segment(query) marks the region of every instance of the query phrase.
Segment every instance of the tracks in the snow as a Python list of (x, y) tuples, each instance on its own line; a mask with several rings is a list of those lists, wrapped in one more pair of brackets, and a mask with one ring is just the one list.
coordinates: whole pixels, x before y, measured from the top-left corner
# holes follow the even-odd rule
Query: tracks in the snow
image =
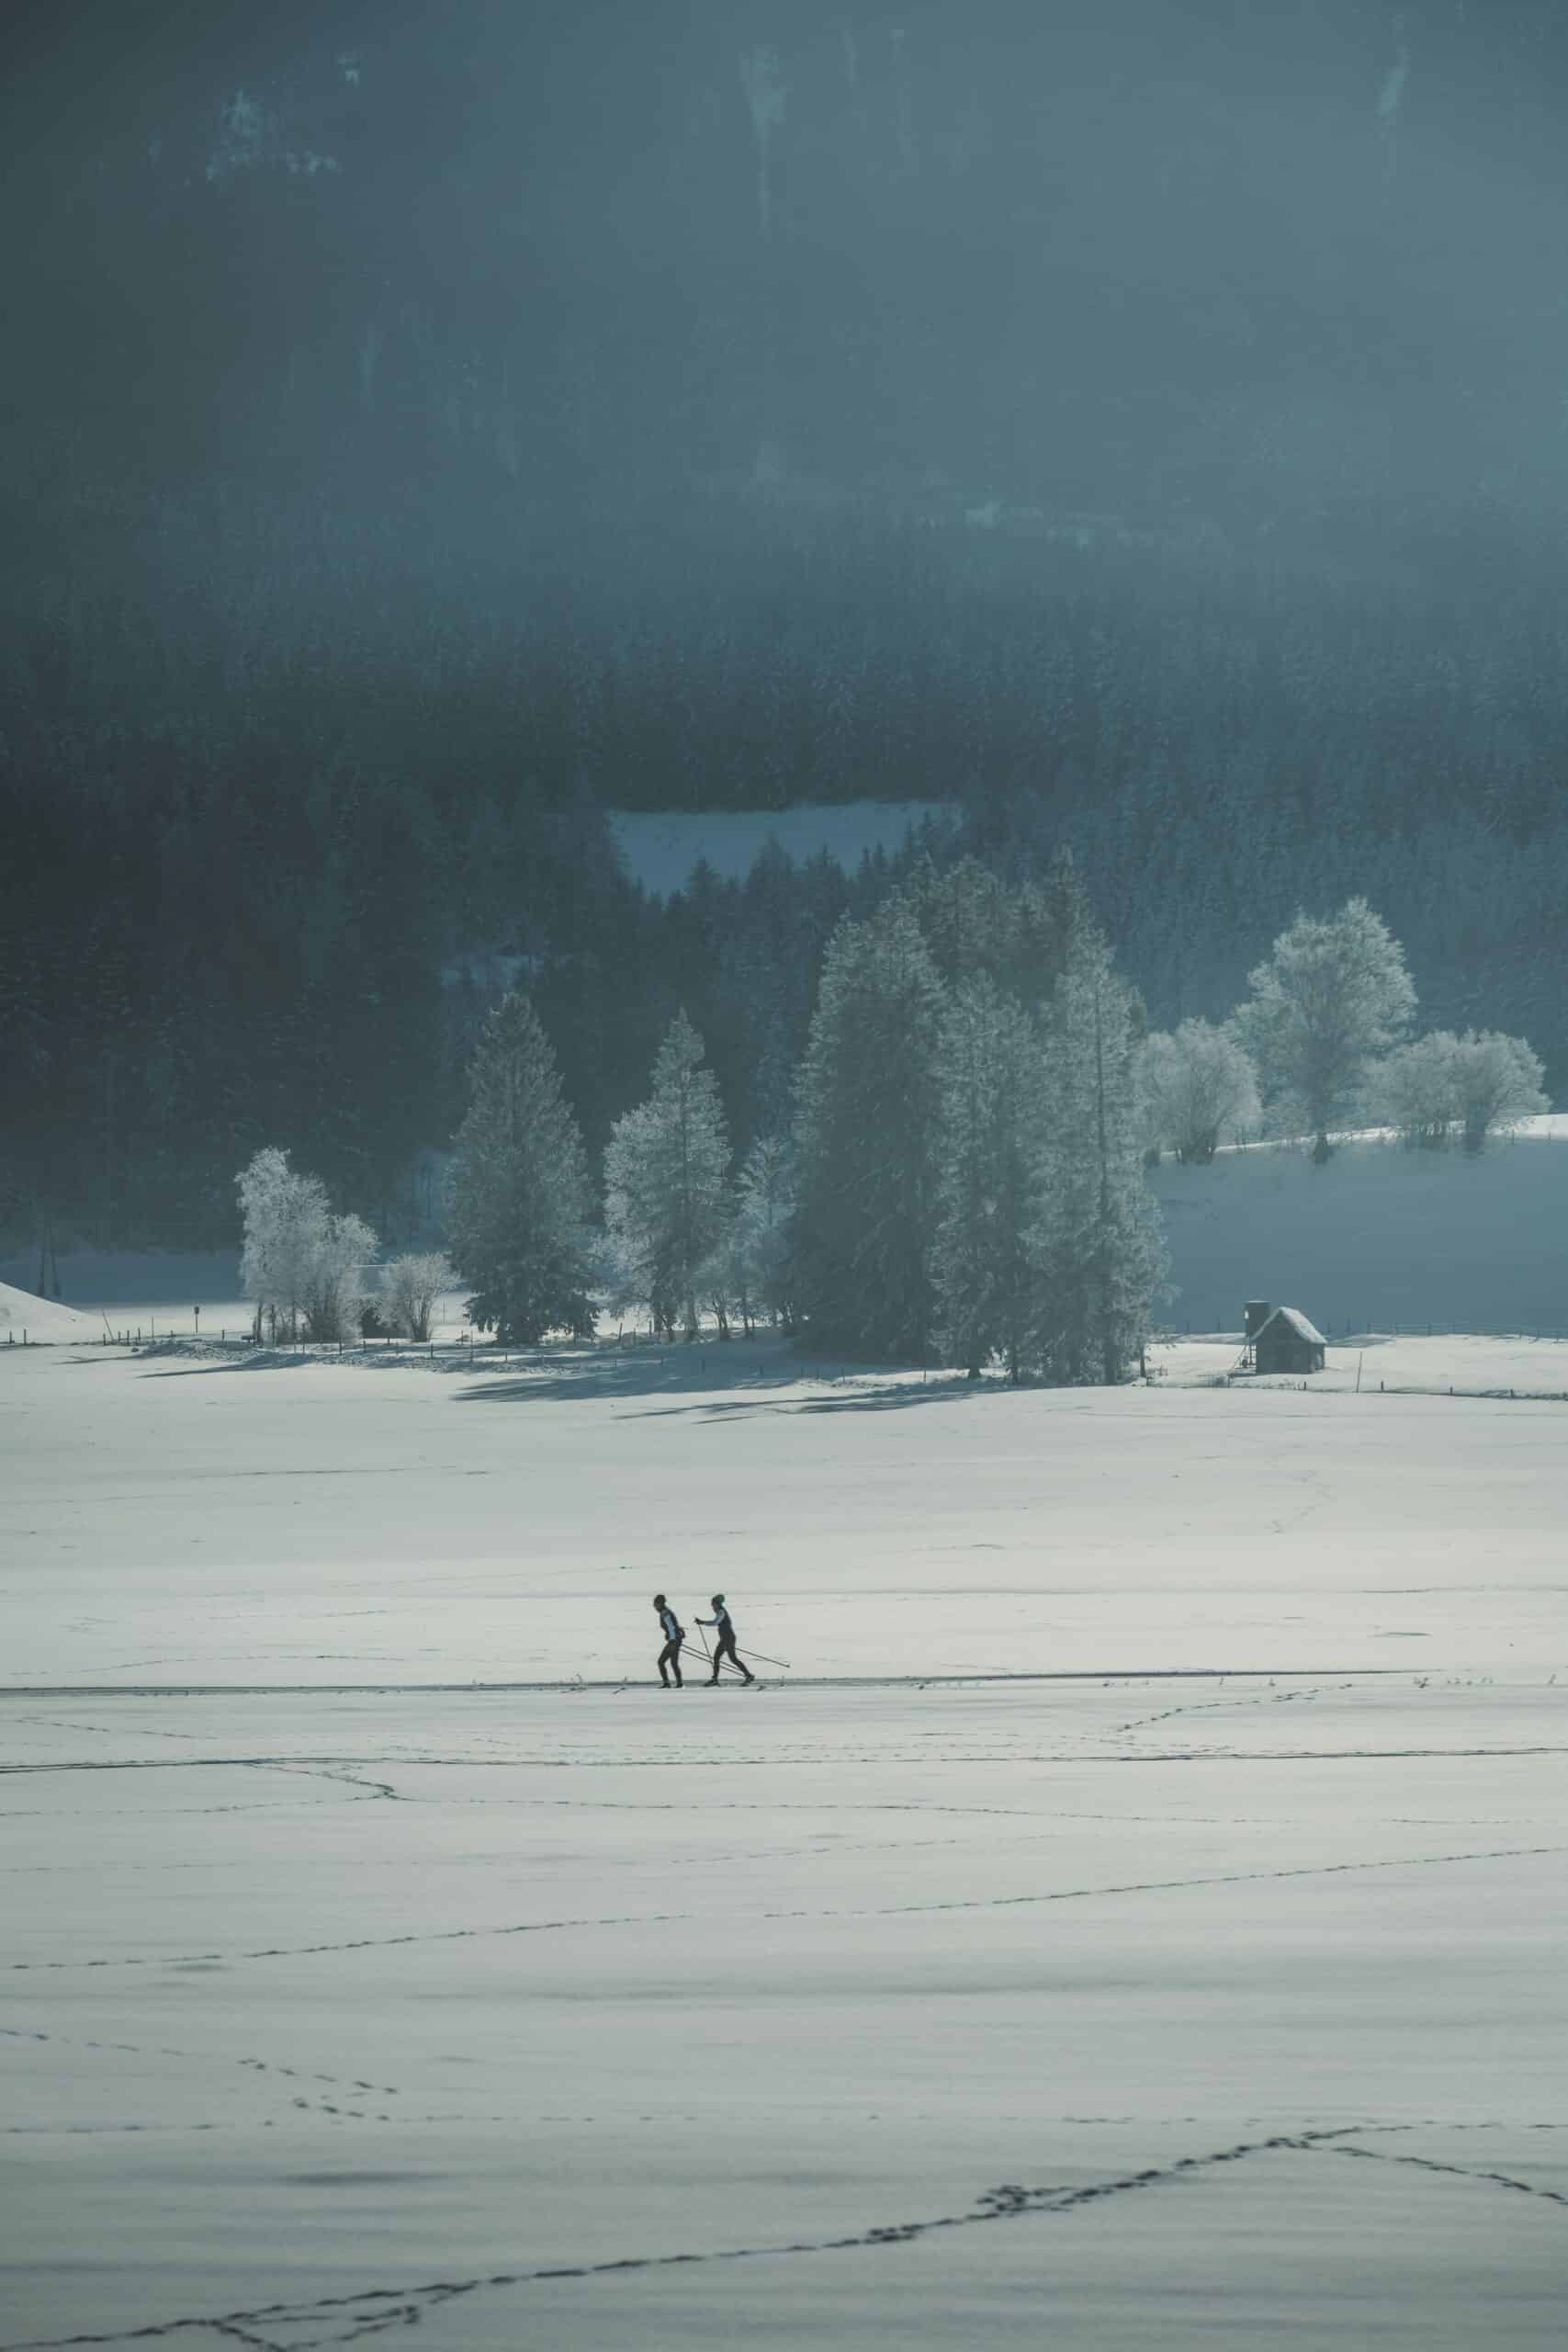
[[(744, 1915), (768, 1924), (908, 1917), (931, 1915), (1006, 1910), (1173, 1892), (1404, 1870), (1427, 1870), (1505, 1860), (1529, 1859), (1568, 1853), (1568, 1843), (1526, 1845), (1429, 1855), (1400, 1856), (1046, 1890), (1005, 1896), (980, 1896), (881, 1905), (764, 1909)], [(23, 1961), (5, 1963), (6, 1974), (221, 1965), (626, 1927), (642, 1929), (688, 1924), (695, 1913), (662, 1911), (599, 1916), (578, 1916), (244, 1950)]]
[[(431, 1696), (478, 1697), (501, 1695), (651, 1692), (653, 1686), (645, 1675), (615, 1679), (437, 1682), (395, 1681), (195, 1684), (0, 1685), (0, 1702), (47, 1702), (119, 1700), (159, 1701), (277, 1697), (319, 1698)], [(1105, 1667), (1089, 1670), (814, 1675), (786, 1671), (785, 1680), (773, 1674), (765, 1679), (768, 1690), (919, 1690), (1014, 1685), (1275, 1681), (1281, 1682), (1400, 1680), (1408, 1678), (1409, 1667), (1279, 1668)]]
[(262, 2352), (327, 2352), (400, 2327), (418, 2326), (446, 2306), (467, 2297), (682, 2268), (881, 2252), (942, 2233), (1016, 2222), (1030, 2217), (1066, 2217), (1132, 2195), (1155, 2192), (1269, 2156), (1332, 2154), (1394, 2165), (1431, 2176), (1461, 2178), (1568, 2208), (1568, 2196), (1493, 2168), (1463, 2166), (1358, 2144), (1371, 2135), (1416, 2127), (1363, 2123), (1274, 2133), (1079, 2185), (1010, 2183), (984, 2191), (961, 2211), (874, 2225), (843, 2234), (654, 2254), (637, 2253), (578, 2264), (561, 2263), (389, 2287), (373, 2286), (344, 2295), (284, 2301), (72, 2335), (12, 2339), (0, 2352), (64, 2352), (160, 2341), (202, 2333)]

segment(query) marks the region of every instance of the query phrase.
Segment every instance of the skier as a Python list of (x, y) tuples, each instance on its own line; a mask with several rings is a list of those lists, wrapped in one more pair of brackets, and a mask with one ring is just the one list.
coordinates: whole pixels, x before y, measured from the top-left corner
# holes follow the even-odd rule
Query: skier
[(670, 1687), (670, 1676), (666, 1668), (672, 1668), (675, 1687), (684, 1688), (679, 1657), (685, 1634), (663, 1593), (654, 1595), (653, 1605), (659, 1615), (665, 1640), (658, 1663), (661, 1682), (666, 1688)]
[(711, 1605), (716, 1612), (713, 1618), (705, 1620), (699, 1616), (696, 1622), (701, 1625), (713, 1625), (716, 1634), (712, 1663), (713, 1668), (709, 1688), (717, 1683), (722, 1663), (726, 1657), (739, 1670), (748, 1685), (756, 1679), (737, 1654), (735, 1630), (722, 1593), (712, 1596)]

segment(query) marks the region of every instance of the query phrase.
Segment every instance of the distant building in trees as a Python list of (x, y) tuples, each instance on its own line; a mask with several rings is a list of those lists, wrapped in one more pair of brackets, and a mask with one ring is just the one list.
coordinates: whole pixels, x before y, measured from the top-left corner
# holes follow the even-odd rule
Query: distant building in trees
[(1323, 1336), (1301, 1310), (1288, 1306), (1273, 1307), (1269, 1301), (1250, 1300), (1245, 1308), (1247, 1351), (1254, 1370), (1260, 1374), (1301, 1374), (1316, 1373), (1325, 1369), (1326, 1343)]

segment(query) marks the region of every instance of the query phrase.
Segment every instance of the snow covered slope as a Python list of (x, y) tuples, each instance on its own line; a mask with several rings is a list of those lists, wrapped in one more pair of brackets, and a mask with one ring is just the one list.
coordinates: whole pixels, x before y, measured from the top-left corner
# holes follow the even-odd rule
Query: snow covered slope
[(1177, 1297), (1164, 1310), (1178, 1329), (1230, 1330), (1239, 1328), (1244, 1300), (1255, 1296), (1301, 1307), (1321, 1329), (1568, 1333), (1568, 1144), (1551, 1118), (1471, 1159), (1461, 1154), (1412, 1152), (1375, 1140), (1347, 1143), (1321, 1168), (1298, 1148), (1269, 1148), (1222, 1153), (1209, 1168), (1162, 1166), (1151, 1179), (1165, 1218)]
[(44, 1299), (0, 1281), (0, 1346), (15, 1343), (47, 1344), (103, 1339), (105, 1329), (101, 1319), (62, 1304)]

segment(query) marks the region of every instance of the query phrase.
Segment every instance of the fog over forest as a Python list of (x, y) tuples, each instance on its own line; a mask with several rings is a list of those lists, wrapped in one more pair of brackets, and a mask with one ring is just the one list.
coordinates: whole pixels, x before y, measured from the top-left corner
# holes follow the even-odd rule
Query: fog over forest
[(918, 0), (897, 9), (745, 0), (148, 6), (25, 8), (0, 103), (8, 272), (0, 467), (0, 1226), (24, 1236), (43, 1217), (111, 1239), (230, 1238), (233, 1170), (262, 1143), (281, 1143), (383, 1218), (417, 1150), (450, 1140), (483, 1001), (453, 976), (485, 956), (521, 956), (591, 1144), (636, 1100), (677, 1006), (707, 1035), (738, 1144), (763, 1121), (752, 1073), (799, 1057), (832, 924), (886, 894), (897, 858), (850, 876), (772, 864), (753, 885), (650, 902), (615, 865), (609, 809), (765, 809), (874, 797), (954, 803), (963, 822), (937, 855), (976, 851), (1013, 883), (1043, 876), (1065, 843), (1152, 1023), (1227, 1012), (1281, 924), (1363, 892), (1406, 946), (1425, 1023), (1520, 1031), (1568, 1084), (1565, 543), (1568, 538), (1567, 17), (1551, 1)]

